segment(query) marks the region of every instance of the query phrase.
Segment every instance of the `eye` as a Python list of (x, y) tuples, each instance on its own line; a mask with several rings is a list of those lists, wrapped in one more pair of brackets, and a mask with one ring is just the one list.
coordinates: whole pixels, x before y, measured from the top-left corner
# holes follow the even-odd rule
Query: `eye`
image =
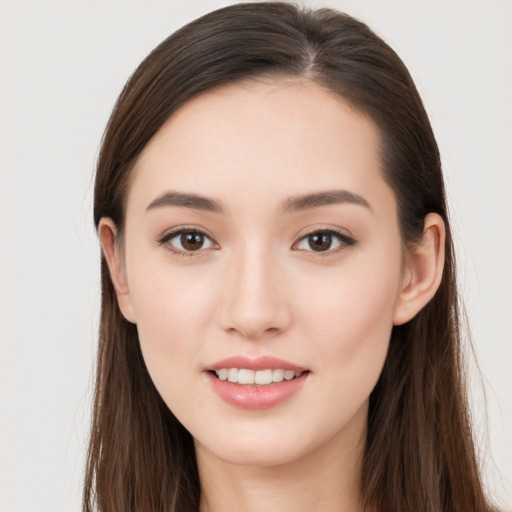
[(322, 252), (334, 252), (346, 246), (350, 246), (356, 244), (355, 240), (340, 232), (333, 230), (318, 230), (308, 234), (300, 239), (294, 246), (295, 249), (307, 251)]
[(196, 229), (181, 229), (170, 232), (164, 235), (159, 241), (160, 244), (169, 246), (172, 251), (183, 253), (188, 253), (197, 252), (201, 250), (216, 248), (218, 247), (208, 235)]

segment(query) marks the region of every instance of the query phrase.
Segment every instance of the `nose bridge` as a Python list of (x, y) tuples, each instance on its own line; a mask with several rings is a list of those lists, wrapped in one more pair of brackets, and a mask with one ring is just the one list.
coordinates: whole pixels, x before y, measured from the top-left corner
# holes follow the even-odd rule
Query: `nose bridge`
[(278, 259), (268, 245), (252, 241), (233, 253), (229, 266), (229, 274), (221, 317), (224, 330), (236, 331), (247, 338), (253, 338), (280, 332), (287, 328), (291, 318), (289, 309), (285, 299), (281, 271)]

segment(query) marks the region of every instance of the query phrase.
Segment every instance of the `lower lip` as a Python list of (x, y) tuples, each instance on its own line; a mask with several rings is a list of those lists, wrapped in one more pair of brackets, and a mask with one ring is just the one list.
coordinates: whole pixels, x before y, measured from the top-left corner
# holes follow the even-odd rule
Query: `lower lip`
[(211, 373), (207, 373), (211, 385), (213, 389), (219, 397), (229, 404), (244, 409), (265, 409), (273, 407), (285, 401), (301, 389), (305, 382), (309, 372), (305, 372), (299, 376), (289, 381), (284, 380), (282, 382), (259, 386), (253, 385), (241, 385), (232, 383), (226, 380), (221, 380)]

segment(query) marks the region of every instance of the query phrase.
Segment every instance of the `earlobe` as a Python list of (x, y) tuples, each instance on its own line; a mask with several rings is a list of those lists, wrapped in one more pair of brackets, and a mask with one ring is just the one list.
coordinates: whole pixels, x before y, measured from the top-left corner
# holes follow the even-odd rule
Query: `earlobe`
[(445, 253), (445, 227), (444, 222), (438, 214), (430, 213), (425, 218), (422, 240), (408, 248), (403, 283), (397, 302), (394, 315), (394, 325), (401, 325), (412, 319), (434, 296), (440, 284), (443, 272)]
[(109, 218), (101, 218), (98, 228), (98, 233), (104, 258), (109, 269), (111, 279), (115, 289), (119, 306), (124, 317), (131, 323), (135, 323), (135, 317), (128, 284), (123, 256), (120, 248), (116, 242), (117, 228), (114, 222)]

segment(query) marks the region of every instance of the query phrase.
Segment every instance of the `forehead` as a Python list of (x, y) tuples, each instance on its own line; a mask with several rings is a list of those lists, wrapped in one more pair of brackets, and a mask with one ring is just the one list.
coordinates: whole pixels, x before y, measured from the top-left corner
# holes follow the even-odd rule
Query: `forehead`
[(256, 81), (222, 86), (199, 95), (182, 106), (163, 126), (146, 146), (135, 167), (129, 198), (142, 188), (147, 202), (167, 189), (196, 191), (230, 201), (237, 195), (244, 195), (246, 200), (259, 194), (295, 195), (334, 188), (344, 188), (356, 193), (370, 194), (374, 185), (387, 188), (381, 176), (378, 132), (373, 122), (338, 96), (322, 87), (309, 81)]

